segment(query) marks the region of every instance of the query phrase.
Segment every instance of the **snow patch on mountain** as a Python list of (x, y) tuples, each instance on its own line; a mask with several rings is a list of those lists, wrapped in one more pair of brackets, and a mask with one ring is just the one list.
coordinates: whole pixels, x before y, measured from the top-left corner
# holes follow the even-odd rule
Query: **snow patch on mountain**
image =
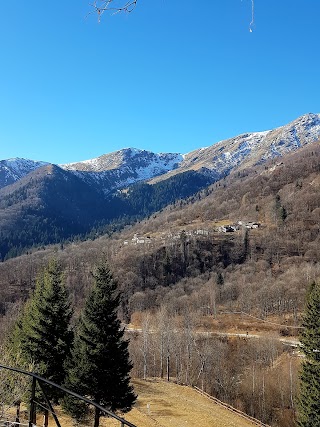
[(320, 114), (307, 114), (286, 125), (273, 130), (259, 132), (245, 133), (226, 140), (221, 141), (208, 147), (203, 147), (183, 155), (172, 153), (164, 153), (156, 154), (149, 151), (132, 148), (127, 148), (89, 160), (61, 166), (65, 169), (73, 171), (86, 180), (99, 182), (104, 192), (108, 192), (114, 189), (124, 187), (139, 181), (155, 178), (160, 179), (165, 179), (174, 174), (190, 170), (205, 171), (216, 180), (227, 174), (236, 167), (247, 167), (264, 162), (269, 159), (281, 156), (307, 143), (316, 141), (320, 136)]
[(17, 181), (25, 176), (29, 173), (39, 168), (48, 164), (47, 162), (39, 161), (35, 161), (27, 159), (19, 158), (10, 158), (12, 159), (0, 160), (0, 188), (5, 187), (3, 186), (9, 185)]
[(109, 192), (110, 190), (120, 188), (143, 180), (147, 180), (177, 168), (183, 159), (182, 155), (177, 153), (154, 153), (149, 151), (132, 148), (127, 148), (112, 153), (101, 156), (97, 158), (80, 162), (60, 165), (63, 169), (72, 171), (86, 181), (94, 181), (104, 183), (103, 188), (103, 192)]
[(287, 125), (271, 130), (260, 132), (245, 133), (229, 139), (221, 141), (209, 147), (195, 150), (183, 156), (183, 161), (179, 167), (179, 171), (204, 168), (208, 169), (216, 176), (221, 178), (235, 168), (239, 167), (241, 168), (263, 163), (270, 159), (282, 156), (291, 151), (295, 150), (304, 145), (319, 140), (320, 136), (320, 114), (314, 114), (310, 113), (300, 117)]
[[(203, 147), (183, 155), (176, 153), (155, 153), (134, 148), (127, 148), (92, 159), (58, 166), (76, 175), (89, 184), (97, 186), (105, 193), (145, 180), (150, 180), (156, 177), (158, 181), (188, 170), (196, 170), (209, 175), (215, 180), (227, 175), (232, 169), (248, 167), (265, 162), (269, 159), (282, 156), (291, 151), (297, 149), (306, 144), (319, 140), (320, 136), (320, 114), (309, 113), (284, 126), (271, 130), (260, 132), (245, 133), (219, 142), (207, 147)], [(30, 172), (49, 163), (16, 158), (0, 161), (0, 187), (8, 185), (20, 179)]]
[(266, 150), (265, 154), (261, 156), (259, 163), (261, 163), (269, 159), (282, 156), (289, 152), (297, 149), (305, 145), (319, 140), (320, 136), (320, 114), (310, 113), (300, 117), (287, 125), (278, 128), (271, 131), (268, 137), (267, 141), (269, 144), (269, 149)]
[(121, 150), (100, 156), (100, 157), (79, 162), (60, 165), (63, 169), (70, 170), (97, 172), (99, 172), (121, 168), (130, 167), (133, 165), (143, 168), (148, 168), (150, 174), (153, 176), (158, 173), (162, 173), (172, 169), (178, 165), (182, 160), (182, 155), (175, 153), (161, 153), (157, 154), (149, 151), (132, 148), (126, 148)]
[(12, 158), (10, 159), (0, 161), (1, 166), (2, 166), (13, 175), (18, 179), (24, 176), (30, 172), (49, 163), (41, 161), (36, 161), (20, 158)]
[(201, 150), (196, 150), (186, 155), (181, 165), (182, 168), (189, 168), (196, 164), (199, 164), (221, 175), (227, 173), (233, 168), (239, 165), (243, 160), (249, 156), (254, 148), (260, 145), (260, 144), (268, 134), (271, 131), (265, 131), (263, 132), (247, 133), (225, 140), (219, 142), (211, 146)]

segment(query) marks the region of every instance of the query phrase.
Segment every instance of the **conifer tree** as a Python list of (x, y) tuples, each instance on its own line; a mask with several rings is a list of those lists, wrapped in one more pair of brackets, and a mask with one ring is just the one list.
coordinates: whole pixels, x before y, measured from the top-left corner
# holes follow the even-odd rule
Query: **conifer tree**
[(303, 361), (300, 382), (299, 410), (298, 417), (298, 425), (301, 427), (320, 427), (320, 284), (313, 282), (307, 295), (305, 311), (303, 322), (304, 329), (301, 337), (302, 349), (305, 355), (305, 360)]
[[(67, 292), (63, 283), (63, 278), (61, 268), (53, 259), (38, 277), (35, 290), (33, 295), (26, 305), (22, 315), (17, 322), (12, 335), (12, 346), (15, 353), (19, 353), (25, 363), (32, 363), (36, 371), (42, 376), (58, 384), (63, 384), (65, 380), (65, 363), (70, 354), (73, 338), (73, 334), (70, 329), (70, 321), (72, 314)], [(59, 392), (53, 388), (48, 391), (48, 396), (56, 401), (59, 396)]]
[[(102, 262), (97, 268), (94, 274), (94, 285), (91, 293), (86, 300), (85, 305), (76, 334), (75, 339), (72, 362), (70, 367), (67, 386), (77, 392), (88, 397), (113, 412), (120, 411), (124, 413), (130, 410), (136, 399), (130, 380), (130, 373), (132, 365), (129, 359), (128, 346), (128, 341), (124, 339), (124, 330), (117, 316), (120, 300), (120, 294), (117, 290), (117, 286), (107, 265)], [(76, 402), (71, 398), (66, 398), (65, 408), (77, 418), (81, 418), (87, 410), (81, 402)], [(96, 408), (94, 426), (98, 427), (100, 414)]]

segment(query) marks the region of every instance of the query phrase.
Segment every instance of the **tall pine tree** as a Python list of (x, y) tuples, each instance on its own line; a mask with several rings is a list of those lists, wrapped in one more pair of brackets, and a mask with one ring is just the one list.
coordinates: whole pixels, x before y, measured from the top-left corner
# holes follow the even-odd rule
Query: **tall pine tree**
[(303, 361), (300, 382), (299, 410), (298, 417), (298, 425), (301, 427), (320, 427), (320, 284), (313, 282), (307, 295), (305, 311), (303, 322), (304, 329), (301, 337), (302, 349), (305, 355), (305, 360)]
[[(117, 286), (107, 265), (102, 262), (97, 268), (94, 274), (94, 285), (91, 293), (88, 297), (76, 333), (72, 361), (70, 365), (68, 387), (79, 393), (88, 397), (113, 412), (120, 411), (124, 413), (130, 410), (136, 399), (130, 380), (130, 373), (132, 365), (129, 359), (128, 346), (128, 341), (124, 339), (124, 330), (117, 316), (120, 300), (120, 294), (117, 290)], [(81, 403), (69, 398), (65, 403), (65, 408), (79, 419), (86, 410)], [(99, 423), (100, 412), (96, 409), (94, 426), (98, 427)]]
[[(63, 277), (61, 269), (55, 260), (52, 260), (38, 277), (35, 290), (33, 295), (26, 305), (23, 313), (17, 322), (11, 339), (13, 350), (18, 353), (25, 363), (32, 363), (36, 371), (42, 376), (58, 384), (63, 384), (66, 376), (65, 363), (70, 354), (73, 338), (73, 334), (70, 329), (70, 321), (72, 314), (67, 292), (63, 283)], [(56, 402), (60, 392), (52, 388), (47, 391), (49, 396)]]

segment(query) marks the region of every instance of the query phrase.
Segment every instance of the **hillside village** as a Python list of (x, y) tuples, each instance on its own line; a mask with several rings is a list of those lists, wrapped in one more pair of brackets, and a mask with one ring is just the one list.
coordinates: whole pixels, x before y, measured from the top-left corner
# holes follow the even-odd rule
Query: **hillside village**
[(181, 232), (171, 233), (159, 232), (157, 236), (144, 235), (140, 235), (137, 233), (134, 234), (131, 240), (124, 240), (122, 244), (126, 246), (131, 245), (142, 245), (144, 244), (149, 245), (154, 242), (164, 241), (168, 242), (180, 239), (189, 238), (200, 236), (211, 236), (217, 233), (233, 233), (238, 231), (243, 230), (257, 229), (264, 226), (261, 223), (253, 221), (244, 221), (240, 220), (239, 222), (215, 226), (210, 229), (206, 228), (207, 229), (202, 228), (182, 230)]

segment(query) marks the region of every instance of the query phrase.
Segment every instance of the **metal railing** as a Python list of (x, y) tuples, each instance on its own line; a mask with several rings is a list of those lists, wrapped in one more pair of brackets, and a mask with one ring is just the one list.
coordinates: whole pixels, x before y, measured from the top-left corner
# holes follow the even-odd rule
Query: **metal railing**
[[(88, 404), (93, 406), (98, 409), (109, 417), (115, 419), (119, 421), (121, 427), (136, 427), (135, 425), (113, 413), (95, 402), (68, 389), (42, 377), (37, 374), (16, 368), (6, 366), (0, 364), (0, 369), (4, 369), (8, 370), (32, 377), (32, 385), (30, 403), (29, 417), (29, 421), (28, 426), (32, 427), (36, 425), (36, 409), (37, 405), (42, 407), (47, 411), (51, 413), (53, 417), (57, 427), (61, 427), (60, 423), (51, 403), (44, 388), (44, 384), (52, 386), (78, 399), (83, 401)], [(36, 385), (38, 384), (42, 393), (47, 406), (44, 408), (44, 405), (36, 400)], [(14, 424), (20, 424), (15, 422)]]

